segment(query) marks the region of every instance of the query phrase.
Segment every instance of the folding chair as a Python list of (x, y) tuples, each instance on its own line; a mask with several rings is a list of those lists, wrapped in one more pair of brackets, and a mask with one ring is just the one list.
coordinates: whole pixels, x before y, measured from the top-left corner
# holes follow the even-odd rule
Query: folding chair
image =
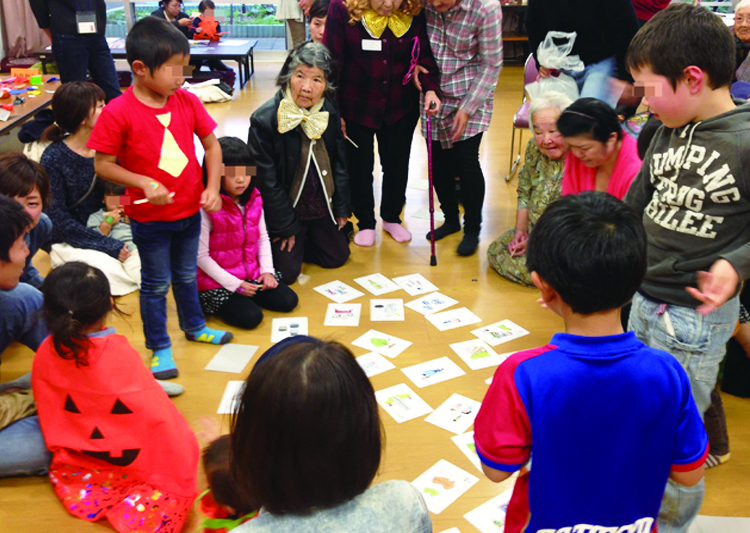
[[(515, 114), (513, 118), (512, 131), (511, 152), (510, 154), (511, 160), (508, 174), (505, 179), (507, 182), (511, 180), (520, 162), (523, 145), (522, 141), (524, 129), (529, 128), (529, 110), (530, 102), (527, 97), (525, 86), (535, 81), (539, 72), (533, 55), (529, 54), (524, 66), (524, 88), (521, 106)], [(519, 130), (518, 150), (515, 159), (513, 157), (514, 153), (516, 130)]]

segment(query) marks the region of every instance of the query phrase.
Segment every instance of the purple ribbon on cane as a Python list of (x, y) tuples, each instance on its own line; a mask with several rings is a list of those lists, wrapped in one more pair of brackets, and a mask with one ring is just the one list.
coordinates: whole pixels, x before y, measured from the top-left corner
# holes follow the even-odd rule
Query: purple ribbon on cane
[(411, 80), (414, 74), (419, 58), (421, 49), (420, 46), (420, 42), (418, 36), (413, 37), (413, 46), (412, 50), (410, 63), (410, 67), (406, 75), (404, 76), (402, 84), (407, 85)]

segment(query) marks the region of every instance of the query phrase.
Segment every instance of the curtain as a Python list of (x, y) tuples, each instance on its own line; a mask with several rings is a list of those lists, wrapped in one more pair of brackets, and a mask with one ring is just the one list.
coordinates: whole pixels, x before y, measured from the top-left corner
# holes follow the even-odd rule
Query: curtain
[(32, 11), (28, 0), (0, 0), (2, 11), (3, 32), (5, 39), (5, 48), (7, 57), (21, 57), (30, 56), (35, 51), (40, 51), (50, 45), (49, 40), (39, 27)]

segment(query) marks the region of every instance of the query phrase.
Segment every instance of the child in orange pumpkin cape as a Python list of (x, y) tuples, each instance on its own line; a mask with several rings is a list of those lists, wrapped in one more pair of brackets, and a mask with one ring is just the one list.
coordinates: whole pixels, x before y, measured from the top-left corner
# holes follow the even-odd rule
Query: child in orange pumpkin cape
[(126, 338), (103, 326), (107, 316), (114, 308), (107, 279), (100, 270), (80, 262), (70, 262), (52, 271), (42, 286), (44, 317), (51, 335), (39, 347), (33, 364), (32, 385), (37, 404), (40, 423), (47, 447), (53, 454), (49, 475), (55, 491), (69, 513), (92, 523), (106, 517), (118, 532), (179, 533), (197, 495), (196, 481), (199, 455), (197, 439), (188, 423), (167, 396)]

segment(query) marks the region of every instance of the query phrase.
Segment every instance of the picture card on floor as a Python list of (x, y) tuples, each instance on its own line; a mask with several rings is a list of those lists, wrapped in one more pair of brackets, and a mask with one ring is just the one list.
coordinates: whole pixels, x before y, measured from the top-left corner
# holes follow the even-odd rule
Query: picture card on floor
[(476, 448), (474, 440), (474, 431), (470, 431), (450, 438), (457, 445), (459, 449), (482, 474), (483, 472), (480, 460), (476, 452)]
[(506, 491), (464, 515), (464, 518), (468, 521), (482, 533), (503, 533), (505, 524), (507, 510), (513, 489)]
[(501, 344), (529, 334), (528, 331), (509, 320), (505, 320), (474, 330), (470, 332), (491, 346), (497, 346)]
[(481, 403), (455, 393), (450, 397), (427, 417), (425, 421), (447, 430), (456, 434), (464, 433), (474, 422)]
[(364, 293), (346, 284), (339, 281), (333, 281), (315, 288), (314, 289), (315, 291), (325, 296), (338, 303), (343, 303), (365, 295)]
[(433, 292), (435, 293), (428, 294), (407, 303), (406, 306), (423, 315), (430, 315), (445, 310), (459, 302), (438, 292)]
[(420, 417), (432, 412), (432, 408), (405, 384), (403, 383), (375, 392), (376, 401), (383, 409), (399, 423), (400, 423)]
[(507, 358), (507, 354), (503, 354), (504, 357), (499, 355), (486, 343), (478, 338), (472, 340), (450, 344), (450, 348), (473, 370), (477, 370), (493, 366), (497, 366)]
[(361, 347), (367, 350), (376, 352), (387, 357), (394, 358), (407, 348), (413, 343), (375, 330), (370, 330), (351, 343), (354, 345)]
[(439, 331), (445, 331), (481, 322), (481, 319), (468, 309), (464, 307), (424, 316), (425, 318), (433, 324)]
[(356, 360), (363, 370), (368, 378), (392, 369), (397, 368), (392, 363), (379, 354), (371, 351), (370, 353), (357, 357)]
[(228, 381), (225, 391), (220, 402), (217, 414), (233, 414), (239, 403), (244, 387), (245, 381)]
[(404, 321), (405, 319), (404, 304), (402, 299), (372, 299), (370, 302), (370, 321)]
[(409, 294), (411, 296), (416, 296), (429, 293), (438, 290), (438, 288), (419, 273), (393, 278), (393, 281)]
[(400, 370), (418, 387), (421, 388), (458, 377), (465, 375), (464, 371), (448, 357), (444, 357), (421, 363)]
[(252, 358), (258, 348), (257, 346), (233, 344), (226, 344), (221, 347), (205, 368), (204, 370), (233, 373), (241, 373)]
[(456, 527), (452, 527), (452, 528), (445, 530), (439, 533), (461, 533), (461, 531)]
[[(427, 220), (429, 220), (430, 216), (429, 209), (421, 208), (414, 212), (411, 216), (413, 218)], [(440, 211), (434, 211), (434, 218), (435, 222), (444, 222), (445, 218), (443, 213)]]
[(272, 322), (272, 329), (271, 342), (276, 343), (286, 338), (301, 335), (308, 335), (308, 321), (307, 317), (300, 317), (298, 318), (274, 318)]
[(376, 296), (379, 296), (399, 289), (400, 287), (392, 281), (380, 273), (378, 273), (354, 279), (354, 281), (371, 293)]
[(355, 327), (359, 326), (361, 311), (361, 304), (357, 303), (333, 303), (328, 305), (324, 322), (324, 326), (336, 326)]
[(429, 511), (435, 514), (439, 514), (475, 484), (480, 480), (476, 477), (445, 460), (441, 459), (411, 483), (421, 492)]

